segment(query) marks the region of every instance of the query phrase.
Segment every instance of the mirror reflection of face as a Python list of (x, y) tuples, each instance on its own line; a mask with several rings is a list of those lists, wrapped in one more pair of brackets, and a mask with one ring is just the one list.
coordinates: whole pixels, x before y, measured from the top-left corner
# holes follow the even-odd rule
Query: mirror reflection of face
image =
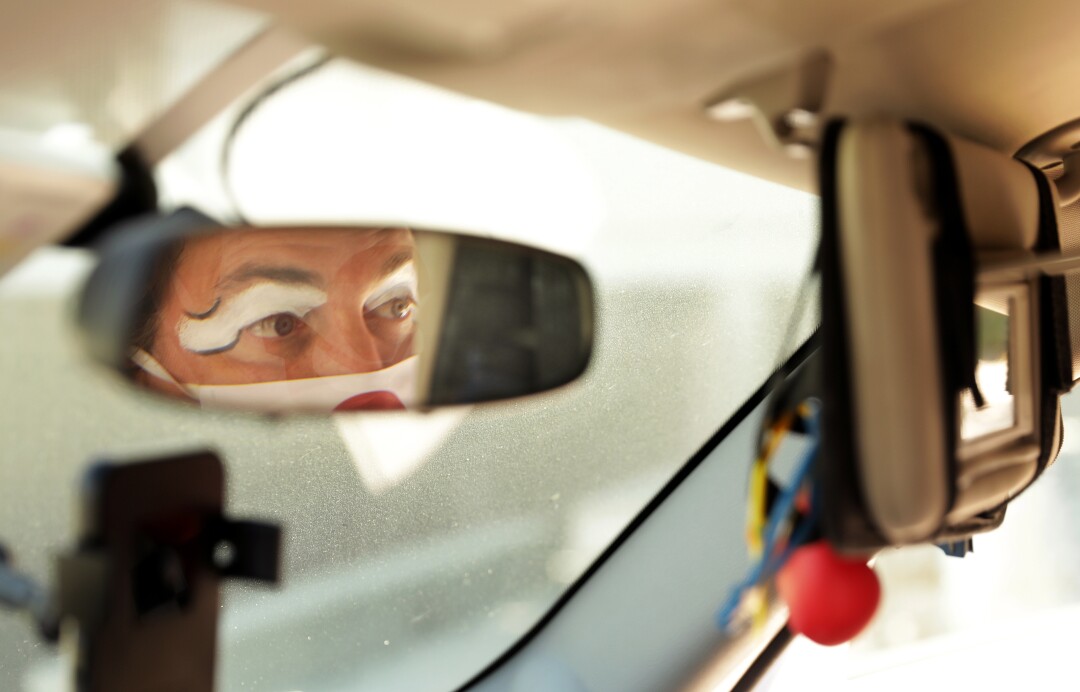
[(407, 229), (255, 229), (211, 234), (186, 240), (175, 262), (159, 306), (151, 353), (180, 384), (234, 385), (374, 372), (393, 366), (413, 354), (416, 322), (417, 282), (412, 233)]

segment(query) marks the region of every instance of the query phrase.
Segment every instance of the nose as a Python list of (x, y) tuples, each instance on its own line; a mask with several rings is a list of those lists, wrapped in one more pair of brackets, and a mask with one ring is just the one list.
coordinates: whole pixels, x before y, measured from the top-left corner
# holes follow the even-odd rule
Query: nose
[(345, 299), (330, 307), (329, 318), (317, 333), (318, 343), (314, 353), (314, 369), (321, 376), (371, 372), (383, 369), (386, 365), (383, 361), (376, 336), (369, 329), (362, 307), (357, 303)]

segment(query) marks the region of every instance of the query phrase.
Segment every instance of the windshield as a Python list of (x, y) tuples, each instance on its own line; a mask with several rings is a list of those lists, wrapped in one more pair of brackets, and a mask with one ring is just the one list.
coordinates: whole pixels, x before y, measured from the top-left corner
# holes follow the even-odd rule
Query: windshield
[[(137, 395), (85, 362), (69, 329), (68, 303), (93, 260), (85, 251), (43, 249), (0, 283), (0, 406), (1, 534), (24, 570), (48, 580), (53, 557), (71, 544), (77, 482), (88, 461), (105, 458), (138, 459), (206, 445), (219, 450), (227, 466), (229, 513), (277, 521), (285, 526), (284, 579), (280, 589), (229, 583), (220, 626), (219, 690), (450, 690), (467, 681), (525, 634), (662, 486), (808, 335), (813, 321), (788, 329), (816, 241), (815, 198), (659, 148), (585, 122), (525, 116), (336, 60), (273, 94), (251, 110), (222, 157), (239, 104), (158, 170), (164, 201), (258, 224), (398, 220), (518, 240), (571, 255), (586, 266), (595, 285), (597, 325), (594, 358), (582, 381), (531, 399), (430, 413), (271, 421), (203, 412)], [(0, 618), (0, 680), (4, 689), (44, 689), (61, 673), (53, 651), (38, 642), (27, 622)], [(716, 502), (742, 506), (745, 487), (716, 487)], [(739, 542), (726, 548), (741, 557), (745, 547)]]

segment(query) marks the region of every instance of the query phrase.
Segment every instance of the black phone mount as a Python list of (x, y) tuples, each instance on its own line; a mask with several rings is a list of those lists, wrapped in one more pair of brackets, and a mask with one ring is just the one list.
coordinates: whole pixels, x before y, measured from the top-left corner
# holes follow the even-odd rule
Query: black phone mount
[(222, 578), (245, 578), (267, 583), (278, 582), (281, 528), (269, 523), (229, 519), (223, 514), (224, 476), (220, 459), (210, 451), (132, 463), (100, 463), (90, 470), (85, 483), (83, 534), (75, 551), (59, 558), (56, 614), (61, 642), (69, 638), (76, 642), (75, 689), (79, 692), (121, 692), (151, 689), (183, 689), (192, 692), (210, 692), (213, 688), (216, 648), (217, 617), (220, 610), (219, 583)]

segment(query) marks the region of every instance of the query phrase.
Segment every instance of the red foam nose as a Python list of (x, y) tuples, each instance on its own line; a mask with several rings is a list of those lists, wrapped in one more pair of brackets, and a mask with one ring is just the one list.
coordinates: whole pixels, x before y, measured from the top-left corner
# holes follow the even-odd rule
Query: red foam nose
[(876, 574), (866, 563), (866, 559), (839, 555), (823, 540), (796, 548), (789, 561), (778, 572), (776, 583), (779, 594), (789, 606), (789, 626), (792, 631), (802, 634), (821, 645), (832, 646), (849, 641), (865, 628), (872, 618), (880, 601), (881, 589)]
[(334, 408), (334, 412), (347, 411), (370, 410), (405, 410), (405, 407), (398, 397), (387, 391), (375, 391), (356, 395), (342, 402)]

